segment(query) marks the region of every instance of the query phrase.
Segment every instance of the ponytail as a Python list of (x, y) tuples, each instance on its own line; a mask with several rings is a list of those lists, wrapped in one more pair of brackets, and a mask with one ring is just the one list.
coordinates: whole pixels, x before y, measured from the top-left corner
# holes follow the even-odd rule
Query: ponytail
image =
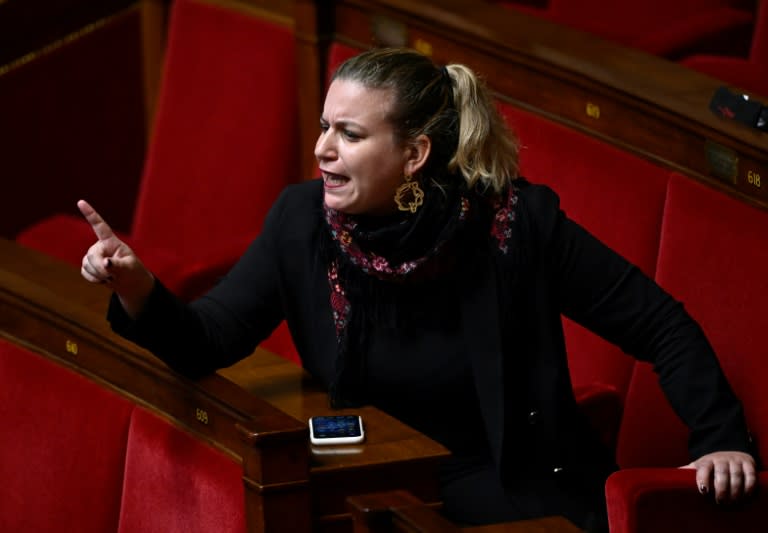
[(458, 171), (466, 178), (469, 187), (475, 187), (479, 183), (481, 187), (499, 192), (518, 176), (518, 148), (516, 140), (498, 111), (484, 82), (476, 76), (472, 70), (461, 64), (451, 64), (446, 67), (453, 83), (453, 99), (459, 118), (458, 144), (454, 155), (448, 164), (449, 170)]

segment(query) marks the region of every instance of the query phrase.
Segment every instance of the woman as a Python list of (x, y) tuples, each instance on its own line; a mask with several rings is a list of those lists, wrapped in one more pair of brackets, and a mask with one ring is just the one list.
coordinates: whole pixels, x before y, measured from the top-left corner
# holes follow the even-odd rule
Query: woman
[(719, 500), (734, 499), (754, 489), (755, 467), (741, 406), (732, 393), (701, 330), (680, 305), (643, 274), (564, 216), (552, 191), (517, 178), (517, 149), (482, 82), (465, 66), (436, 67), (428, 58), (409, 50), (385, 49), (366, 52), (344, 63), (335, 74), (327, 95), (315, 152), (323, 179), (288, 187), (268, 215), (263, 231), (225, 278), (200, 300), (186, 306), (169, 293), (85, 201), (78, 204), (99, 238), (83, 259), (82, 274), (89, 281), (106, 283), (116, 291), (108, 315), (115, 331), (147, 348), (180, 372), (198, 376), (245, 358), (285, 317), (306, 369), (328, 387), (333, 405), (374, 404), (446, 445), (454, 454), (441, 471), (445, 514), (460, 523), (479, 524), (558, 514), (589, 530), (606, 529), (603, 484), (615, 464), (579, 412), (571, 391), (560, 313), (586, 325), (640, 359), (654, 362), (670, 377), (694, 374), (712, 390), (708, 398), (691, 398), (673, 385), (666, 388), (673, 405), (692, 429), (691, 452), (700, 492), (712, 491)]

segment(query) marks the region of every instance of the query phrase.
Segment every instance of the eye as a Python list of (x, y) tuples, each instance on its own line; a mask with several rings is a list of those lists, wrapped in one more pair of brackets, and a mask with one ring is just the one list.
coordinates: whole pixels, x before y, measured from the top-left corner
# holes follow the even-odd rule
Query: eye
[(320, 128), (321, 132), (325, 133), (329, 128), (329, 124), (326, 122), (322, 120), (320, 122)]
[(346, 129), (343, 131), (343, 135), (349, 140), (352, 141), (356, 141), (361, 139), (362, 137), (356, 133), (352, 131)]

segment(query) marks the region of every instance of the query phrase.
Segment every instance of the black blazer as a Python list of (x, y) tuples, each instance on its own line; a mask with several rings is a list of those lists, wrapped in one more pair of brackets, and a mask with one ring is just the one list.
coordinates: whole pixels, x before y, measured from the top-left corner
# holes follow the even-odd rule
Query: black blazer
[[(678, 303), (649, 278), (565, 216), (559, 208), (559, 198), (547, 187), (531, 185), (522, 187), (517, 205), (515, 243), (526, 250), (524, 262), (517, 263), (505, 294), (499, 294), (501, 285), (494, 253), (483, 257), (479, 272), (459, 288), (465, 345), (471, 348), (470, 358), (493, 458), (504, 474), (518, 452), (526, 454), (524, 463), (509, 467), (536, 475), (572, 473), (605, 476), (614, 465), (579, 412), (572, 393), (561, 321), (561, 313), (589, 328), (637, 358), (654, 363), (671, 404), (692, 430), (689, 450), (694, 458), (715, 450), (749, 451), (749, 440), (741, 405), (735, 398), (702, 331)], [(141, 317), (132, 323), (114, 298), (108, 315), (115, 331), (149, 349), (181, 373), (200, 376), (246, 357), (285, 317), (306, 370), (327, 386), (332, 380), (337, 343), (329, 300), (327, 268), (318, 251), (318, 238), (324, 227), (322, 220), (322, 182), (314, 181), (288, 187), (269, 212), (262, 232), (228, 274), (206, 296), (186, 306), (157, 284)], [(517, 342), (502, 347), (502, 333)], [(687, 386), (694, 375), (698, 389)]]

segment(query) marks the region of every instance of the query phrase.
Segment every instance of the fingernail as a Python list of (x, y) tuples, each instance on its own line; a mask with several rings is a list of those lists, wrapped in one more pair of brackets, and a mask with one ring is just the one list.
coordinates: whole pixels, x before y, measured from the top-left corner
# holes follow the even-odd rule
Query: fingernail
[(699, 487), (699, 490), (701, 494), (706, 494), (707, 492), (707, 486), (703, 484), (702, 483)]

